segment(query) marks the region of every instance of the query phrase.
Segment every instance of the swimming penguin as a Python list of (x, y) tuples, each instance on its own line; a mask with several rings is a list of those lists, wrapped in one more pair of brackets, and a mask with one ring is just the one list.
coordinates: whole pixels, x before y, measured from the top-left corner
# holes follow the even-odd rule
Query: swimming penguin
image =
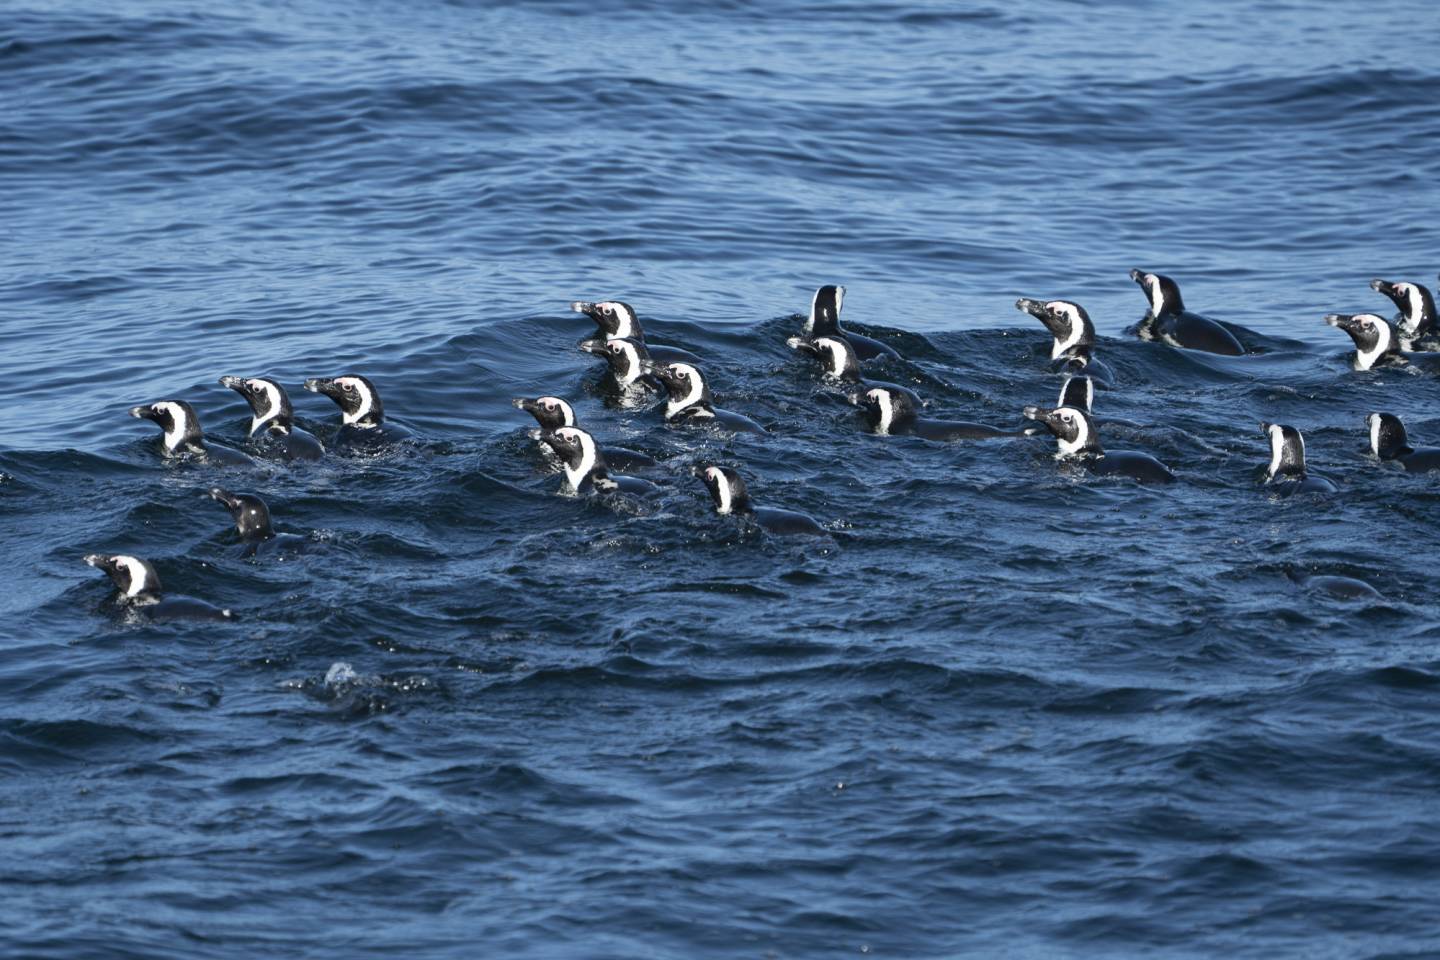
[(679, 362), (699, 363), (699, 357), (689, 351), (680, 348), (652, 344), (647, 341), (632, 307), (627, 303), (616, 301), (593, 302), (575, 301), (570, 304), (571, 310), (587, 315), (596, 323), (603, 339), (625, 338), (645, 343), (653, 360), (658, 363)]
[(85, 563), (106, 573), (120, 591), (115, 602), (151, 620), (235, 620), (231, 610), (218, 608), (201, 600), (182, 596), (162, 597), (160, 579), (153, 566), (148, 562), (129, 555), (91, 555), (84, 556)]
[(698, 367), (685, 363), (671, 363), (651, 367), (651, 371), (665, 387), (669, 396), (663, 414), (668, 422), (706, 424), (713, 424), (730, 431), (766, 434), (767, 430), (757, 422), (738, 413), (716, 408), (707, 382)]
[(812, 299), (811, 309), (802, 329), (802, 338), (811, 339), (824, 336), (841, 337), (851, 344), (859, 358), (863, 360), (880, 356), (899, 357), (898, 352), (885, 343), (863, 335), (842, 330), (839, 325), (839, 318), (845, 292), (845, 287), (836, 285), (826, 285), (818, 288)]
[[(568, 402), (558, 397), (546, 396), (534, 399), (518, 398), (512, 400), (512, 405), (531, 414), (540, 426), (532, 434), (548, 455), (558, 458), (553, 448), (543, 441), (544, 435), (562, 427), (574, 427), (578, 425), (573, 409)], [(608, 466), (624, 471), (657, 466), (657, 462), (654, 458), (639, 452), (623, 448), (607, 446), (601, 450)]]
[[(1090, 417), (1091, 423), (1096, 427), (1119, 426), (1138, 429), (1141, 425), (1133, 421), (1114, 418), (1096, 418), (1093, 413), (1094, 384), (1091, 378), (1083, 376), (1069, 376), (1063, 383), (1056, 403), (1057, 407), (1072, 407), (1080, 410)], [(1022, 430), (1027, 436), (1047, 431), (1047, 427), (1041, 424), (1036, 424)]]
[(598, 357), (607, 363), (608, 371), (604, 381), (605, 391), (624, 397), (634, 397), (661, 388), (654, 375), (648, 372), (654, 361), (644, 342), (638, 339), (617, 337), (606, 340), (595, 339), (582, 342), (579, 347), (584, 351)]
[(1351, 364), (1357, 371), (1367, 371), (1378, 365), (1395, 365), (1407, 363), (1399, 351), (1398, 339), (1389, 321), (1375, 314), (1329, 314), (1324, 319), (1327, 325), (1340, 329), (1349, 335), (1356, 345), (1356, 351)]
[(278, 533), (274, 530), (268, 508), (264, 501), (257, 496), (248, 494), (235, 494), (218, 487), (212, 487), (209, 491), (210, 497), (228, 508), (235, 523), (237, 531), (244, 546), (242, 557), (252, 557), (262, 552), (270, 553), (279, 548), (301, 549), (307, 542), (305, 538), (292, 534)]
[(131, 417), (151, 420), (163, 430), (162, 447), (166, 457), (198, 456), (208, 462), (223, 466), (256, 465), (252, 459), (240, 451), (216, 442), (206, 440), (194, 409), (188, 402), (168, 400), (134, 407), (129, 410)]
[(1372, 413), (1367, 416), (1366, 421), (1369, 432), (1371, 452), (1382, 461), (1394, 461), (1400, 463), (1407, 471), (1424, 472), (1440, 469), (1440, 448), (1427, 447), (1415, 448), (1409, 444), (1406, 429), (1399, 417), (1388, 413)]
[(1335, 492), (1336, 487), (1329, 479), (1307, 473), (1304, 439), (1300, 432), (1292, 426), (1262, 422), (1260, 426), (1263, 433), (1268, 434), (1271, 450), (1271, 458), (1265, 472), (1265, 483), (1273, 488), (1279, 496), (1290, 496), (1297, 493), (1322, 493)]
[(1371, 584), (1355, 578), (1337, 575), (1320, 575), (1308, 574), (1287, 565), (1284, 572), (1291, 581), (1303, 589), (1324, 593), (1337, 599), (1354, 600), (1376, 600), (1384, 598)]
[(319, 440), (312, 434), (294, 425), (294, 414), (288, 395), (277, 382), (262, 378), (242, 378), (234, 376), (224, 376), (219, 379), (220, 384), (235, 391), (247, 400), (252, 410), (252, 419), (248, 435), (255, 437), (257, 432), (287, 460), (318, 460), (323, 458), (324, 450)]
[(1150, 309), (1134, 330), (1142, 340), (1163, 342), (1171, 346), (1230, 356), (1243, 355), (1247, 352), (1228, 325), (1186, 310), (1177, 284), (1170, 277), (1131, 269), (1129, 277), (1143, 289), (1150, 301)]
[(328, 396), (340, 407), (342, 414), (342, 426), (336, 438), (337, 442), (348, 444), (368, 444), (378, 440), (385, 441), (401, 440), (413, 435), (405, 427), (386, 421), (380, 397), (373, 384), (365, 376), (345, 375), (334, 378), (309, 378), (303, 383), (306, 390)]
[(562, 427), (542, 435), (542, 440), (553, 448), (561, 460), (566, 478), (562, 492), (576, 494), (590, 491), (644, 494), (659, 489), (657, 484), (641, 478), (610, 474), (604, 455), (592, 436), (578, 427)]
[(1143, 482), (1172, 483), (1176, 478), (1168, 467), (1150, 455), (1131, 451), (1106, 451), (1101, 448), (1094, 423), (1086, 413), (1077, 408), (1065, 406), (1049, 409), (1028, 405), (1023, 412), (1026, 418), (1043, 423), (1057, 439), (1058, 459), (1077, 461), (1090, 472), (1099, 475), (1124, 475)]
[(1021, 297), (1016, 302), (1016, 307), (1042, 322), (1054, 338), (1051, 351), (1052, 369), (1058, 373), (1088, 376), (1105, 387), (1113, 387), (1114, 375), (1108, 366), (1094, 357), (1096, 334), (1093, 323), (1084, 308), (1072, 302), (1057, 300), (1045, 302)]
[(934, 441), (980, 440), (1024, 435), (1022, 430), (1010, 431), (977, 423), (947, 420), (921, 419), (910, 399), (904, 392), (896, 392), (884, 387), (873, 387), (864, 394), (865, 406), (872, 431), (878, 435), (911, 435)]
[(750, 499), (745, 482), (738, 472), (731, 468), (702, 462), (692, 465), (692, 474), (703, 481), (713, 498), (717, 514), (724, 516), (734, 515), (752, 520), (767, 532), (783, 535), (824, 535), (826, 531), (810, 516), (795, 511), (755, 506)]
[(924, 402), (913, 390), (896, 384), (879, 381), (868, 381), (861, 376), (859, 358), (852, 344), (842, 337), (822, 336), (809, 340), (794, 336), (787, 340), (787, 346), (820, 361), (825, 368), (824, 379), (843, 385), (846, 399), (853, 405), (864, 406), (864, 393), (872, 387), (882, 387), (892, 391), (907, 394), (916, 408), (924, 406)]
[(1394, 320), (1401, 349), (1419, 352), (1440, 351), (1440, 323), (1437, 319), (1435, 303), (1430, 290), (1422, 285), (1409, 282), (1391, 283), (1381, 279), (1375, 279), (1370, 282), (1370, 287), (1390, 299), (1399, 311)]

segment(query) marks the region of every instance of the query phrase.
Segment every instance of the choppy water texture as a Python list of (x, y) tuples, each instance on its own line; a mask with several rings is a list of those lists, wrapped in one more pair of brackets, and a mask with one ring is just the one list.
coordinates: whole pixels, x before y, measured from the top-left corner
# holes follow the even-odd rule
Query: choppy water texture
[[(1400, 413), (1418, 441), (1440, 442), (1440, 385), (1432, 372), (1353, 373), (1323, 314), (1385, 308), (1369, 278), (1435, 280), (1440, 84), (1429, 3), (1026, 3), (539, 3), (22, 3), (0, 20), (0, 496), (5, 588), (0, 597), (0, 924), (8, 955), (58, 957), (452, 957), (1433, 956), (1440, 952), (1440, 722), (1434, 565), (1438, 481), (1385, 469), (1365, 454), (1364, 414)], [(1096, 400), (1102, 414), (1136, 421), (1106, 442), (1159, 455), (1182, 479), (1164, 490), (1069, 475), (1043, 440), (956, 446), (870, 436), (783, 342), (819, 282), (847, 284), (846, 319), (907, 355), (871, 373), (912, 383), (939, 414), (1005, 424), (1057, 392), (1041, 327), (1012, 308), (1016, 295), (1071, 298), (1088, 306), (1120, 384)], [(365, 372), (418, 440), (377, 455), (227, 472), (160, 462), (152, 426), (125, 416), (129, 404), (190, 399), (215, 437), (243, 442), (245, 407), (216, 377), (268, 373), (289, 384), (302, 422), (329, 437), (335, 409), (302, 379)], [(570, 299), (629, 299), (657, 339), (702, 353), (722, 404), (761, 419), (774, 436), (736, 441), (663, 427), (655, 410), (606, 407)], [(600, 437), (659, 455), (665, 493), (637, 506), (558, 497), (512, 396), (565, 395)], [(1294, 342), (1261, 358), (1199, 358), (1125, 337), (1145, 302), (1125, 273), (1136, 266), (1174, 274), (1193, 308)], [(133, 625), (80, 556), (105, 549), (152, 558), (170, 590), (234, 608), (234, 625)], [(701, 455), (744, 465), (757, 501), (813, 513), (832, 533), (816, 542), (762, 537), (714, 516), (686, 464)], [(1257, 485), (1263, 419), (1295, 423), (1339, 494), (1277, 501)], [(224, 511), (201, 495), (213, 482), (259, 493), (307, 550), (258, 562), (240, 559)], [(1286, 569), (1364, 577), (1385, 599), (1348, 603), (1296, 587)]]

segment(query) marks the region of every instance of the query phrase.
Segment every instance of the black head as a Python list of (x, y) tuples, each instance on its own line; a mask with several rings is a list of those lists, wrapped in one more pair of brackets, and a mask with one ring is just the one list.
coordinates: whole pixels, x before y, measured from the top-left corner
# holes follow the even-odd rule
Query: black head
[(787, 340), (787, 345), (818, 360), (823, 364), (826, 377), (844, 383), (858, 383), (861, 379), (859, 359), (852, 345), (844, 337), (832, 336), (823, 336), (812, 339), (792, 337)]
[(1411, 453), (1413, 449), (1408, 442), (1407, 431), (1399, 417), (1388, 413), (1372, 413), (1367, 416), (1366, 421), (1369, 434), (1371, 452), (1381, 460), (1388, 460)]
[(593, 437), (583, 429), (567, 426), (542, 434), (541, 439), (554, 450), (562, 462), (570, 489), (578, 492), (591, 484), (600, 488), (614, 487), (608, 477), (608, 471), (603, 455)]
[(342, 423), (361, 427), (379, 427), (384, 421), (384, 411), (378, 392), (366, 377), (351, 374), (333, 378), (310, 378), (303, 383), (306, 390), (323, 394), (331, 398), (342, 410)]
[(1326, 323), (1347, 333), (1356, 344), (1355, 367), (1366, 371), (1382, 360), (1398, 356), (1398, 342), (1390, 322), (1374, 314), (1358, 314), (1354, 315), (1332, 314), (1325, 317)]
[(591, 318), (605, 337), (624, 337), (643, 341), (644, 336), (634, 310), (629, 304), (618, 301), (591, 302), (583, 301), (574, 301), (570, 306), (573, 311), (585, 314)]
[(834, 285), (826, 285), (818, 288), (812, 299), (811, 309), (803, 330), (808, 338), (813, 338), (821, 336), (835, 335), (840, 332), (839, 321), (845, 290), (844, 286)]
[(242, 539), (248, 541), (256, 541), (269, 539), (275, 535), (267, 505), (257, 496), (246, 494), (233, 494), (218, 487), (214, 487), (209, 490), (210, 497), (226, 506), (230, 512)]
[(1383, 294), (1393, 302), (1402, 316), (1401, 332), (1408, 337), (1413, 337), (1433, 329), (1436, 325), (1436, 312), (1433, 296), (1428, 288), (1419, 284), (1408, 282), (1392, 283), (1376, 278), (1369, 283), (1372, 289)]
[(1093, 422), (1085, 411), (1075, 407), (1062, 405), (1052, 409), (1035, 406), (1026, 406), (1022, 412), (1026, 418), (1044, 424), (1056, 438), (1060, 455), (1065, 456), (1100, 453), (1101, 449)]
[(713, 397), (702, 372), (692, 364), (675, 362), (661, 365), (651, 365), (649, 372), (659, 380), (669, 394), (665, 417), (670, 418), (696, 408), (713, 409)]
[(83, 560), (89, 565), (105, 572), (119, 589), (121, 602), (140, 603), (154, 602), (160, 598), (161, 588), (159, 577), (152, 565), (148, 562), (129, 555), (87, 555)]
[(1174, 280), (1166, 276), (1142, 271), (1138, 269), (1131, 269), (1129, 277), (1142, 288), (1150, 302), (1150, 314), (1157, 318), (1167, 314), (1183, 313), (1185, 309), (1178, 285)]
[(631, 338), (616, 337), (605, 340), (591, 340), (582, 342), (581, 349), (606, 361), (615, 380), (624, 386), (632, 384), (648, 374), (652, 361), (644, 341)]
[(1270, 460), (1266, 472), (1267, 481), (1279, 478), (1292, 478), (1303, 477), (1306, 471), (1305, 446), (1303, 437), (1298, 429), (1287, 425), (1262, 422), (1260, 425), (1262, 432), (1268, 436), (1270, 444)]
[(1073, 351), (1093, 346), (1095, 339), (1095, 329), (1086, 311), (1077, 304), (1068, 301), (1054, 300), (1044, 302), (1027, 298), (1021, 298), (1016, 301), (1016, 307), (1042, 322), (1054, 338), (1051, 354), (1052, 359)]
[(1080, 410), (1087, 414), (1091, 412), (1093, 403), (1094, 387), (1092, 379), (1085, 376), (1073, 376), (1067, 378), (1062, 386), (1057, 404), (1058, 407), (1072, 407)]
[(912, 428), (917, 418), (917, 410), (908, 394), (883, 387), (871, 387), (859, 398), (866, 412), (871, 429), (879, 435), (894, 435), (904, 433)]
[(713, 498), (717, 513), (723, 515), (752, 513), (753, 509), (744, 480), (738, 472), (731, 467), (714, 464), (698, 460), (692, 467), (692, 474), (702, 481)]
[(252, 436), (262, 428), (281, 433), (289, 433), (293, 423), (293, 410), (286, 391), (275, 381), (263, 378), (244, 378), (233, 376), (224, 376), (219, 379), (220, 384), (235, 391), (245, 398), (252, 410), (252, 420), (249, 432)]
[(131, 408), (130, 416), (153, 421), (163, 430), (165, 450), (170, 454), (185, 450), (203, 450), (203, 432), (193, 407), (186, 401), (166, 400)]
[(576, 419), (573, 409), (567, 401), (557, 397), (544, 396), (535, 399), (517, 398), (512, 401), (512, 405), (531, 414), (543, 430), (548, 432), (566, 426), (576, 426)]

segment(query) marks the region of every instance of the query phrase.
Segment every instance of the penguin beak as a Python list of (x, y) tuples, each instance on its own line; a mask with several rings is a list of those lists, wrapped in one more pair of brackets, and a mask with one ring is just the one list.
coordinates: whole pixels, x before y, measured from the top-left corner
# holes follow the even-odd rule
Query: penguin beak
[(220, 385), (244, 394), (246, 390), (243, 379), (236, 376), (221, 376), (218, 381)]
[(226, 506), (229, 509), (233, 511), (239, 506), (238, 498), (234, 495), (218, 487), (212, 487), (208, 492), (210, 497)]
[(786, 345), (790, 348), (811, 356), (819, 356), (819, 348), (812, 342), (799, 337), (791, 337), (786, 340)]
[(114, 564), (108, 556), (92, 554), (86, 555), (83, 559), (86, 564), (92, 567), (100, 569), (107, 573), (114, 568)]
[(310, 392), (321, 393), (334, 399), (339, 397), (340, 392), (333, 379), (325, 378), (309, 378), (304, 381), (304, 389)]
[(596, 306), (596, 302), (580, 301), (575, 301), (570, 303), (570, 309), (574, 312), (581, 313), (593, 317)]
[(1373, 279), (1369, 284), (1372, 290), (1379, 292), (1387, 296), (1392, 296), (1394, 291), (1394, 285), (1381, 279)]
[(702, 480), (707, 480), (706, 471), (710, 468), (711, 464), (706, 461), (694, 461), (691, 467), (691, 475)]
[(1353, 315), (1330, 314), (1324, 318), (1324, 322), (1328, 325), (1352, 334), (1354, 330)]
[(1043, 302), (1027, 298), (1021, 298), (1016, 301), (1016, 307), (1022, 311), (1041, 321), (1048, 331), (1058, 338), (1069, 332), (1067, 328), (1061, 328), (1055, 316), (1046, 306)]
[(534, 414), (537, 407), (535, 400), (524, 398), (516, 398), (511, 401), (513, 406), (528, 413)]
[(158, 419), (158, 413), (149, 405), (140, 405), (131, 408), (129, 412), (132, 417), (154, 421)]
[(578, 345), (580, 350), (587, 353), (604, 358), (607, 351), (603, 340), (595, 339), (581, 340)]
[(1131, 280), (1141, 286), (1143, 289), (1146, 285), (1144, 272), (1138, 269), (1133, 269), (1128, 273)]
[(1272, 425), (1270, 422), (1261, 421), (1259, 425), (1260, 427), (1260, 432), (1267, 435)]

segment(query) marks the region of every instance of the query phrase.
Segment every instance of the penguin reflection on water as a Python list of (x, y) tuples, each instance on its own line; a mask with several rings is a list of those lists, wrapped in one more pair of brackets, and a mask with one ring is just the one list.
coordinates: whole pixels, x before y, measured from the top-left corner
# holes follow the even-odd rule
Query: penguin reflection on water
[(1141, 340), (1161, 342), (1175, 347), (1237, 357), (1247, 352), (1230, 326), (1186, 310), (1178, 285), (1174, 280), (1166, 276), (1132, 269), (1128, 276), (1144, 290), (1150, 302), (1150, 308), (1134, 330)]
[(825, 535), (826, 531), (810, 516), (798, 512), (774, 508), (758, 507), (752, 503), (745, 482), (738, 472), (732, 468), (699, 461), (692, 466), (692, 474), (703, 482), (712, 496), (717, 514), (724, 516), (735, 516), (752, 521), (767, 532), (782, 535)]
[(690, 351), (681, 348), (648, 343), (634, 310), (628, 303), (617, 301), (592, 302), (586, 301), (574, 301), (570, 305), (572, 311), (584, 314), (595, 322), (603, 340), (616, 339), (629, 339), (644, 345), (655, 363), (681, 362), (698, 363), (700, 358)]
[(336, 439), (338, 443), (353, 445), (367, 445), (378, 442), (402, 440), (413, 435), (405, 427), (386, 421), (384, 410), (379, 394), (374, 385), (365, 376), (345, 375), (333, 378), (309, 378), (304, 383), (305, 390), (326, 395), (338, 405), (342, 413), (342, 424)]
[(865, 408), (872, 432), (884, 436), (911, 435), (934, 441), (984, 440), (1025, 435), (1023, 430), (1009, 430), (971, 422), (920, 418), (908, 392), (875, 386), (864, 394)]
[(115, 555), (93, 554), (83, 558), (85, 563), (106, 573), (119, 590), (116, 601), (120, 606), (148, 620), (234, 620), (232, 612), (194, 598), (179, 596), (167, 597), (163, 595), (159, 577), (151, 563), (129, 555)]
[(209, 489), (209, 496), (226, 507), (230, 512), (243, 545), (242, 556), (248, 558), (262, 554), (271, 554), (279, 550), (302, 550), (308, 541), (304, 538), (293, 534), (277, 533), (273, 527), (269, 510), (264, 501), (257, 496), (248, 494), (235, 494), (218, 487)]
[(221, 466), (255, 465), (254, 461), (244, 453), (222, 444), (206, 440), (193, 407), (185, 401), (166, 400), (130, 408), (131, 417), (152, 420), (163, 432), (162, 444), (164, 455), (168, 458), (194, 457)]
[(265, 378), (251, 377), (224, 376), (218, 379), (220, 384), (237, 392), (249, 403), (253, 414), (248, 434), (253, 438), (259, 433), (266, 446), (274, 447), (286, 460), (318, 460), (323, 458), (324, 448), (317, 438), (294, 424), (293, 408), (286, 392), (279, 383)]
[(657, 491), (660, 487), (653, 482), (640, 478), (610, 473), (604, 456), (595, 440), (588, 432), (576, 427), (562, 427), (542, 435), (542, 440), (552, 448), (561, 460), (566, 480), (561, 492), (572, 495), (594, 491), (604, 493), (619, 492), (633, 494), (645, 494)]
[(899, 358), (898, 352), (885, 343), (866, 336), (841, 329), (839, 319), (846, 288), (838, 285), (825, 285), (818, 288), (812, 299), (810, 311), (802, 328), (802, 338), (808, 340), (820, 337), (839, 337), (850, 343), (858, 357), (863, 360), (883, 356)]
[(1387, 413), (1371, 413), (1366, 419), (1372, 454), (1382, 461), (1398, 463), (1408, 471), (1425, 472), (1440, 469), (1440, 448), (1430, 447), (1415, 448), (1410, 445), (1406, 429), (1400, 417)]
[(1272, 455), (1265, 471), (1264, 483), (1278, 495), (1287, 497), (1299, 493), (1328, 493), (1337, 491), (1335, 485), (1329, 479), (1308, 473), (1306, 461), (1304, 440), (1299, 430), (1287, 425), (1261, 422), (1261, 431), (1268, 436)]
[[(562, 427), (577, 427), (578, 423), (572, 406), (562, 398), (550, 396), (536, 398), (517, 398), (512, 401), (512, 405), (531, 414), (540, 426), (531, 434), (548, 456), (560, 460), (554, 449), (544, 441), (544, 436)], [(657, 465), (657, 461), (651, 456), (629, 449), (610, 446), (604, 446), (602, 453), (608, 466), (623, 471), (653, 467)]]
[(1107, 451), (1101, 448), (1095, 426), (1089, 415), (1077, 408), (1064, 406), (1048, 409), (1028, 405), (1023, 411), (1025, 417), (1044, 424), (1056, 438), (1058, 448), (1057, 459), (1076, 462), (1092, 474), (1127, 476), (1142, 482), (1163, 483), (1174, 483), (1175, 477), (1168, 467), (1150, 455), (1132, 451)]
[(767, 434), (767, 430), (757, 422), (743, 415), (715, 407), (709, 385), (698, 367), (685, 363), (671, 363), (651, 367), (651, 371), (666, 388), (668, 398), (664, 408), (666, 422), (690, 424), (713, 425), (732, 432)]
[(917, 409), (925, 404), (913, 390), (893, 383), (866, 380), (861, 375), (859, 357), (851, 343), (842, 337), (822, 336), (809, 340), (799, 337), (792, 337), (787, 340), (787, 346), (820, 361), (824, 367), (824, 378), (843, 387), (848, 401), (853, 405), (864, 406), (864, 394), (871, 388), (880, 387), (907, 395)]
[(1016, 301), (1016, 308), (1041, 321), (1054, 338), (1051, 350), (1052, 369), (1059, 373), (1088, 376), (1107, 388), (1114, 386), (1114, 375), (1108, 366), (1094, 357), (1096, 333), (1093, 323), (1084, 308), (1075, 303), (1061, 300), (1041, 301), (1022, 297)]
[(1392, 283), (1381, 279), (1375, 279), (1370, 282), (1370, 288), (1392, 300), (1399, 312), (1394, 321), (1401, 349), (1420, 352), (1440, 351), (1440, 320), (1437, 320), (1435, 303), (1431, 291), (1423, 285), (1405, 281)]

